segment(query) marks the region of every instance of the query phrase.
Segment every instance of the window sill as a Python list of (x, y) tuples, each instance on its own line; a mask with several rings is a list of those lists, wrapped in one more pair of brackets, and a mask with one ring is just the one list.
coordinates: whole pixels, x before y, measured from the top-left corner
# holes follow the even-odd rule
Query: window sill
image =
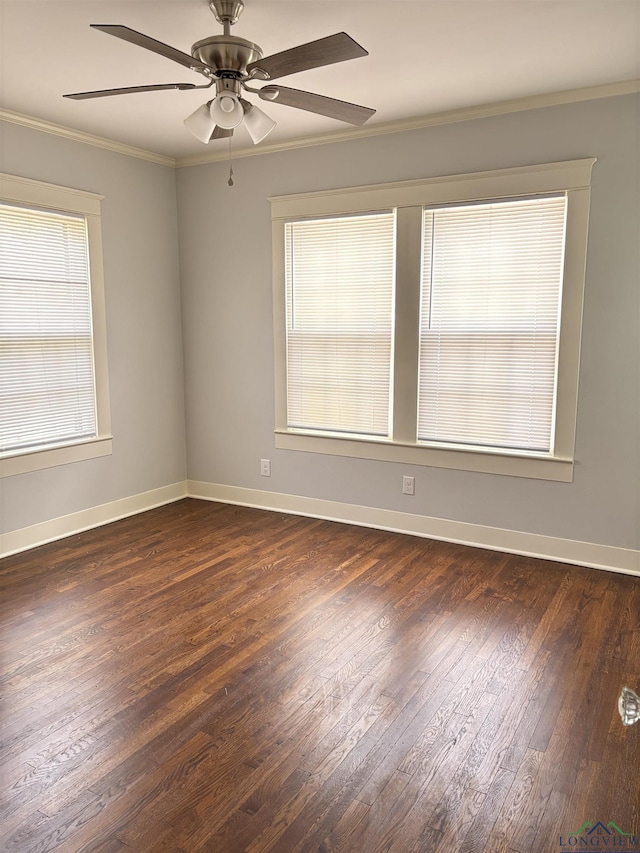
[(342, 436), (338, 437), (297, 432), (281, 429), (275, 431), (275, 447), (282, 449), (434, 467), (546, 480), (565, 482), (573, 482), (573, 460), (565, 458), (503, 451), (480, 451), (475, 449), (434, 447), (425, 445), (403, 444), (381, 439)]
[(112, 453), (112, 436), (100, 436), (100, 437), (68, 445), (52, 446), (0, 456), (0, 479), (47, 468), (68, 464), (109, 455)]

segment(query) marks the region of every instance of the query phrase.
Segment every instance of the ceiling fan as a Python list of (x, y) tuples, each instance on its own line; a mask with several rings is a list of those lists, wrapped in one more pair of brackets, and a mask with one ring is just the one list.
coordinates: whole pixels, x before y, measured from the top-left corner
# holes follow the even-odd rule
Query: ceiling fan
[[(242, 96), (243, 90), (257, 95), (261, 99), (312, 112), (356, 125), (363, 125), (376, 110), (348, 102), (268, 82), (302, 71), (368, 55), (367, 51), (343, 31), (266, 57), (258, 45), (230, 34), (230, 27), (236, 23), (244, 7), (244, 0), (210, 0), (209, 5), (216, 19), (223, 27), (223, 35), (211, 36), (196, 42), (190, 55), (125, 26), (91, 24), (94, 28), (161, 55), (203, 75), (209, 82), (201, 86), (191, 83), (172, 83), (101, 90), (68, 94), (63, 97), (78, 100), (124, 94), (175, 89), (186, 90), (215, 87), (216, 95), (187, 118), (184, 123), (190, 132), (203, 143), (232, 136), (235, 128), (244, 124), (254, 144), (260, 143), (277, 124), (269, 116)], [(269, 83), (258, 88), (250, 87), (251, 82)]]

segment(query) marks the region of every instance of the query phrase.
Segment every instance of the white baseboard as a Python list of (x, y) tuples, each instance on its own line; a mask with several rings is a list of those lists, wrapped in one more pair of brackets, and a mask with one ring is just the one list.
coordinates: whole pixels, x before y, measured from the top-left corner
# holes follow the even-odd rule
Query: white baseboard
[(176, 483), (0, 535), (0, 558), (16, 553), (188, 497), (282, 512), (403, 533), (498, 551), (640, 576), (640, 551), (472, 524), (326, 500), (189, 480)]
[(0, 535), (0, 558), (22, 551), (133, 515), (187, 497), (187, 485), (185, 480), (143, 493), (134, 495), (111, 502)]
[(376, 508), (348, 504), (319, 499), (189, 480), (187, 486), (189, 497), (283, 512), (370, 527), (504, 552), (640, 576), (640, 551), (509, 530)]

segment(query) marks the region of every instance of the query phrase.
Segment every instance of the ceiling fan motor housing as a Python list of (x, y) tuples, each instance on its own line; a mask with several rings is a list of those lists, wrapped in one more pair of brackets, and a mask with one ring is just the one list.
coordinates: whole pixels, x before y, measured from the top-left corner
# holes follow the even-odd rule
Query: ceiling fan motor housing
[(240, 82), (237, 78), (231, 77), (221, 77), (216, 80), (216, 94), (219, 95), (229, 94), (234, 96), (239, 99), (241, 95), (241, 89)]
[(259, 46), (247, 40), (229, 35), (212, 36), (195, 43), (192, 48), (192, 56), (220, 72), (224, 71), (234, 73), (242, 76), (246, 75), (246, 69), (249, 64), (263, 57), (263, 52)]

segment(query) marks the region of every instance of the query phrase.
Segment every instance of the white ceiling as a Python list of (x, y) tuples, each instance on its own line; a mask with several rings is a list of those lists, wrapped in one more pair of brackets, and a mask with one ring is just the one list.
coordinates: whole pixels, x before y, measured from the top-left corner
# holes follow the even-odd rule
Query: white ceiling
[[(290, 76), (282, 84), (377, 108), (367, 126), (420, 117), (448, 110), (529, 96), (640, 78), (640, 0), (245, 0), (245, 10), (231, 33), (259, 44), (265, 55), (344, 30), (369, 51), (370, 56)], [(90, 23), (123, 24), (189, 53), (193, 42), (222, 31), (204, 0), (0, 0), (0, 107), (179, 159), (205, 153), (208, 148), (192, 138), (181, 121), (210, 96), (208, 92), (157, 92), (81, 101), (62, 99), (64, 93), (125, 86), (175, 82), (205, 82), (202, 77), (163, 57), (88, 27)], [(270, 144), (340, 131), (351, 126), (290, 107), (262, 102), (252, 97), (279, 125), (266, 141)], [(251, 143), (241, 127), (232, 144), (243, 148)], [(208, 144), (211, 151), (226, 150), (226, 139)]]

